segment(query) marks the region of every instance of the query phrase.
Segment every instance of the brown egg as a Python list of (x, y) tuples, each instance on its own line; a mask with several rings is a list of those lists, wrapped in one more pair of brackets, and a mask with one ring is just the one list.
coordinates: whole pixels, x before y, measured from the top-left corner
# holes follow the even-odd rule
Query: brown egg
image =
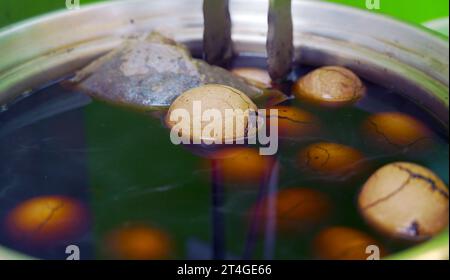
[(366, 90), (364, 85), (358, 76), (354, 74), (351, 70), (337, 66), (327, 66), (315, 70), (298, 80), (293, 87), (293, 91), (298, 99), (315, 105), (330, 107), (341, 107), (351, 105), (361, 99), (364, 95)]
[[(181, 95), (174, 101), (170, 107), (166, 117), (166, 125), (179, 136), (184, 139), (192, 140), (195, 144), (199, 144), (205, 141), (214, 141), (223, 143), (228, 140), (244, 139), (244, 138), (256, 135), (256, 128), (248, 130), (248, 121), (249, 111), (257, 111), (257, 106), (245, 94), (231, 87), (221, 85), (211, 84), (189, 90)], [(205, 113), (214, 111), (218, 112), (222, 121), (214, 122), (209, 118), (205, 118)], [(233, 110), (241, 110), (242, 114)], [(227, 110), (231, 113), (227, 115)], [(194, 125), (198, 122), (199, 126)]]
[(259, 88), (270, 88), (272, 83), (272, 81), (267, 71), (259, 68), (251, 67), (239, 67), (238, 68), (234, 68), (231, 72), (236, 75), (244, 79), (249, 83)]
[(105, 240), (105, 250), (109, 258), (125, 260), (162, 260), (170, 258), (172, 251), (172, 244), (168, 234), (160, 230), (143, 225), (133, 225), (115, 230), (108, 234)]
[(398, 112), (385, 112), (372, 115), (365, 120), (362, 125), (362, 132), (367, 142), (374, 146), (390, 152), (395, 152), (409, 150), (420, 151), (425, 149), (430, 146), (432, 142), (431, 133), (427, 127), (423, 123), (408, 115)]
[(345, 181), (364, 172), (367, 166), (364, 155), (354, 148), (335, 143), (325, 142), (318, 142), (310, 145), (300, 150), (297, 155), (297, 161), (300, 169), (306, 174), (310, 176), (317, 177), (317, 179), (329, 181)]
[(20, 203), (7, 214), (5, 225), (6, 230), (10, 238), (27, 245), (38, 245), (46, 246), (55, 242), (68, 241), (72, 239), (80, 237), (87, 229), (89, 219), (86, 208), (77, 200), (64, 196), (56, 196), (42, 196), (30, 199)]
[(321, 129), (320, 120), (312, 114), (307, 111), (298, 108), (285, 106), (275, 106), (268, 109), (266, 114), (271, 116), (268, 125), (276, 125), (273, 121), (274, 117), (270, 112), (271, 108), (277, 110), (278, 114), (278, 130), (279, 136), (289, 138), (306, 138), (317, 137), (320, 133)]
[(214, 155), (216, 162), (221, 174), (221, 176), (225, 183), (234, 184), (257, 184), (267, 176), (273, 164), (273, 158), (269, 156), (264, 156), (260, 155), (257, 149), (242, 147), (237, 147), (233, 148), (229, 148), (218, 151)]
[(252, 212), (258, 220), (260, 228), (263, 229), (270, 216), (269, 207), (271, 199), (274, 204), (274, 216), (277, 230), (281, 232), (288, 233), (302, 231), (306, 231), (318, 225), (326, 220), (330, 216), (330, 212), (332, 207), (330, 198), (325, 194), (313, 189), (303, 188), (290, 188), (281, 190), (275, 194), (268, 197), (260, 201), (253, 207)]
[(385, 250), (380, 243), (367, 234), (355, 229), (344, 227), (330, 227), (323, 230), (316, 236), (313, 242), (315, 254), (316, 254), (318, 258), (325, 260), (367, 260), (373, 253), (373, 246), (376, 246), (379, 250), (379, 258), (383, 257), (385, 254)]
[(448, 226), (449, 218), (449, 197), (448, 190), (444, 182), (428, 169), (419, 165), (411, 163), (398, 162), (387, 165), (375, 172), (368, 180), (363, 187), (359, 195), (358, 202), (359, 208), (366, 221), (376, 229), (381, 232), (390, 237), (409, 240), (423, 240), (431, 237), (439, 233)]

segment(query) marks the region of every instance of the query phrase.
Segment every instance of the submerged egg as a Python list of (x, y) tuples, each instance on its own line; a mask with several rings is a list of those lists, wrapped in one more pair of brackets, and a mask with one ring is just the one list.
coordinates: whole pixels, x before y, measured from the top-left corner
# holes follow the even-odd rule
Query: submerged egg
[(343, 67), (335, 66), (327, 66), (315, 70), (295, 82), (293, 90), (298, 99), (312, 104), (330, 107), (338, 107), (347, 106), (353, 104), (363, 97), (365, 93), (365, 87), (359, 77), (350, 70)]
[(84, 233), (87, 228), (89, 219), (86, 208), (77, 200), (64, 196), (42, 196), (27, 200), (19, 204), (7, 214), (5, 223), (5, 227), (10, 238), (16, 241), (29, 245), (47, 245), (55, 242), (66, 241), (79, 237)]
[(449, 218), (449, 197), (448, 190), (444, 182), (428, 169), (419, 165), (411, 163), (398, 162), (387, 165), (375, 172), (368, 180), (363, 187), (359, 195), (358, 202), (359, 208), (363, 216), (369, 224), (379, 231), (390, 237), (409, 240), (421, 240), (429, 238), (439, 233), (448, 226)]
[(220, 176), (225, 183), (234, 184), (257, 184), (263, 180), (269, 173), (273, 163), (273, 157), (260, 155), (258, 150), (256, 149), (244, 147), (236, 147), (234, 148), (226, 148), (215, 153), (214, 157), (218, 159), (215, 160), (220, 172)]
[[(305, 188), (288, 188), (280, 191), (273, 195), (267, 197), (255, 205), (252, 210), (259, 222), (260, 228), (264, 228), (267, 221), (273, 216), (277, 230), (285, 233), (309, 230), (313, 227), (318, 225), (323, 222), (329, 217), (332, 206), (330, 198), (325, 194), (313, 189)], [(272, 215), (270, 210), (271, 201), (274, 206)]]
[(323, 230), (316, 236), (313, 242), (315, 254), (319, 259), (328, 260), (367, 260), (372, 254), (376, 254), (375, 258), (382, 257), (385, 253), (383, 246), (377, 241), (367, 234), (355, 229), (344, 227), (331, 227)]
[(294, 138), (306, 138), (317, 137), (320, 133), (321, 129), (320, 124), (320, 120), (315, 116), (307, 111), (298, 108), (285, 106), (275, 106), (267, 109), (270, 119), (268, 125), (270, 126), (275, 124), (272, 120), (274, 117), (271, 113), (269, 109), (276, 109), (278, 113), (278, 130), (279, 136), (283, 137)]
[(158, 260), (169, 259), (172, 253), (172, 245), (168, 234), (160, 230), (143, 225), (134, 225), (118, 229), (108, 234), (105, 241), (105, 250), (109, 257), (113, 259), (132, 260)]
[(317, 177), (317, 179), (329, 181), (344, 181), (362, 173), (366, 168), (366, 163), (364, 155), (359, 151), (351, 147), (335, 143), (325, 142), (318, 142), (310, 145), (300, 150), (297, 155), (297, 160), (300, 170), (306, 173), (307, 175)]
[(385, 112), (372, 115), (363, 122), (362, 129), (363, 134), (367, 142), (374, 146), (391, 152), (395, 152), (407, 149), (415, 151), (420, 151), (430, 146), (432, 140), (430, 130), (420, 121), (406, 114), (398, 112)]
[(272, 81), (267, 71), (259, 68), (251, 67), (239, 67), (238, 68), (234, 68), (231, 72), (236, 75), (244, 79), (251, 84), (260, 88), (270, 88), (272, 83)]
[(166, 117), (166, 123), (169, 128), (176, 131), (179, 137), (196, 142), (213, 141), (222, 143), (227, 140), (243, 139), (252, 136), (256, 135), (256, 128), (248, 129), (250, 111), (256, 111), (257, 107), (247, 95), (240, 91), (231, 87), (222, 85), (211, 84), (189, 90), (180, 95), (171, 105)]

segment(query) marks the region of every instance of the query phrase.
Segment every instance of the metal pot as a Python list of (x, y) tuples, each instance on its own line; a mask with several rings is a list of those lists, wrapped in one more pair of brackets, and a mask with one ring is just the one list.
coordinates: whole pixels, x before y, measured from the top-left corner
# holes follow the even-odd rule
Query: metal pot
[[(335, 64), (348, 66), (367, 79), (393, 89), (418, 103), (441, 121), (448, 129), (449, 115), (449, 43), (437, 35), (415, 27), (372, 13), (327, 3), (311, 1), (293, 1), (294, 34), (296, 50), (296, 60), (304, 64), (317, 65)], [(119, 45), (125, 37), (155, 29), (170, 35), (178, 41), (201, 41), (203, 32), (202, 0), (152, 0), (131, 0), (84, 6), (79, 10), (67, 10), (46, 15), (0, 30), (0, 101), (1, 105), (48, 82), (72, 73), (102, 54)], [(238, 52), (264, 53), (267, 28), (267, 3), (260, 0), (231, 0), (231, 11), (233, 22), (233, 37)], [(435, 239), (391, 258), (448, 258), (449, 235), (447, 231)], [(17, 256), (0, 248), (0, 258)]]

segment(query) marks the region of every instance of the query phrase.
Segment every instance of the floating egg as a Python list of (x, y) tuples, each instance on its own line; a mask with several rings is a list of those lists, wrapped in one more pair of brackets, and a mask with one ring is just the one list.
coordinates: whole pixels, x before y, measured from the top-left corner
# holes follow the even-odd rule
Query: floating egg
[(271, 117), (268, 123), (269, 126), (276, 125), (273, 121), (275, 115), (272, 115), (270, 110), (273, 109), (277, 110), (278, 118), (278, 132), (280, 137), (293, 138), (300, 140), (310, 138), (316, 137), (320, 134), (321, 130), (320, 120), (309, 112), (298, 108), (285, 106), (275, 106), (271, 107), (267, 110), (267, 114)]
[(364, 155), (359, 151), (351, 147), (335, 143), (327, 142), (318, 142), (310, 145), (300, 150), (297, 155), (297, 160), (300, 170), (309, 176), (315, 177), (318, 179), (328, 181), (344, 181), (362, 173), (366, 168), (366, 163)]
[(42, 196), (33, 198), (20, 203), (7, 214), (5, 223), (5, 227), (10, 238), (16, 241), (29, 245), (46, 245), (57, 242), (66, 241), (79, 237), (84, 233), (88, 226), (88, 222), (89, 218), (86, 209), (82, 203), (75, 199), (69, 197), (56, 195), (54, 196)]
[(255, 136), (257, 130), (256, 126), (249, 129), (249, 118), (251, 111), (256, 112), (258, 108), (246, 94), (232, 87), (221, 85), (211, 84), (192, 89), (182, 94), (174, 101), (170, 107), (166, 117), (166, 123), (169, 128), (176, 132), (180, 138), (188, 140), (192, 143), (201, 143), (208, 141), (217, 143), (232, 140), (242, 139)]
[(362, 124), (362, 132), (367, 142), (373, 146), (390, 152), (394, 152), (410, 150), (415, 152), (424, 150), (432, 144), (431, 132), (423, 123), (413, 117), (403, 113), (397, 112), (384, 112), (369, 116)]
[(220, 172), (220, 176), (225, 183), (234, 184), (258, 184), (268, 176), (274, 160), (272, 157), (260, 155), (259, 151), (256, 149), (245, 147), (235, 147), (233, 148), (228, 148), (221, 150), (214, 154), (216, 165)]
[(127, 227), (116, 229), (108, 234), (105, 240), (105, 251), (109, 257), (113, 259), (130, 260), (160, 260), (169, 259), (172, 253), (172, 243), (167, 233), (157, 229), (144, 225), (133, 225)]
[(385, 255), (385, 251), (382, 245), (368, 234), (355, 229), (344, 227), (331, 227), (323, 230), (316, 236), (313, 242), (315, 255), (320, 259), (327, 260), (365, 260), (369, 258), (379, 259)]
[(313, 71), (296, 81), (293, 87), (293, 90), (297, 98), (302, 101), (316, 105), (330, 107), (341, 107), (351, 105), (358, 101), (364, 96), (366, 89), (359, 77), (350, 70), (339, 66), (326, 66)]
[(387, 236), (401, 239), (412, 240), (423, 240), (431, 237), (437, 234), (443, 230), (448, 226), (449, 218), (449, 197), (448, 190), (444, 182), (429, 169), (413, 163), (398, 162), (384, 166), (373, 174), (364, 185), (359, 195), (358, 202), (359, 208), (366, 221), (376, 229)]

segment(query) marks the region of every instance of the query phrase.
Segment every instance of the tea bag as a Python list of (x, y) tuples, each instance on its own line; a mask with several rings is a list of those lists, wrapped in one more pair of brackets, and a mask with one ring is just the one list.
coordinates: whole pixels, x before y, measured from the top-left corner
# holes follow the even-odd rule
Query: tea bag
[(169, 106), (175, 98), (187, 90), (207, 84), (221, 84), (233, 87), (243, 92), (251, 98), (256, 98), (263, 95), (263, 90), (256, 88), (223, 68), (212, 66), (201, 60), (194, 59), (186, 47), (154, 31), (147, 38), (130, 39), (121, 47), (98, 59), (77, 73), (75, 77), (68, 82), (78, 89), (89, 94), (95, 98), (111, 103), (143, 110), (161, 109)]

